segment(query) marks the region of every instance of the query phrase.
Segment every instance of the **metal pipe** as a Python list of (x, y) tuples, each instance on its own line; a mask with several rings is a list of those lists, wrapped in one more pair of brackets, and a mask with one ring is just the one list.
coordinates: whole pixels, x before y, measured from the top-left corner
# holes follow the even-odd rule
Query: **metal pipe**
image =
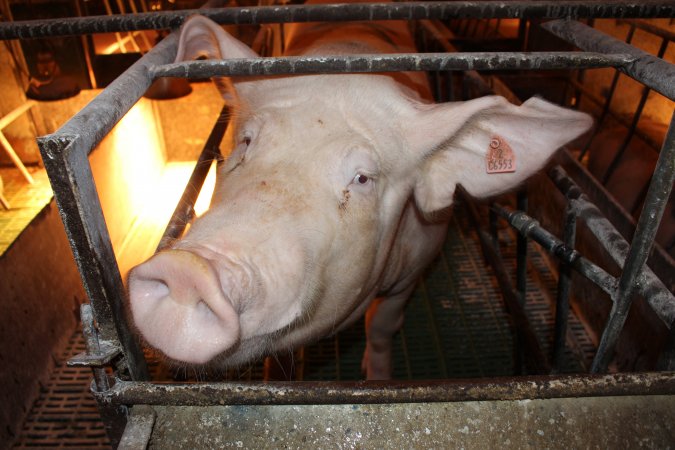
[(639, 2), (626, 0), (590, 4), (586, 1), (520, 1), (507, 2), (497, 1), (475, 2), (469, 1), (447, 2), (360, 3), (245, 7), (231, 7), (215, 9), (194, 9), (108, 16), (97, 16), (43, 20), (20, 21), (9, 23), (0, 23), (0, 39), (19, 39), (156, 29), (177, 29), (189, 15), (202, 14), (221, 24), (249, 24), (370, 20), (407, 20), (438, 19), (447, 20), (466, 17), (481, 18), (591, 18), (639, 18), (672, 17), (675, 13), (675, 5), (654, 0), (643, 0)]
[(643, 20), (618, 20), (617, 23), (620, 24), (628, 24), (633, 27), (638, 28), (649, 33), (660, 37), (669, 41), (675, 41), (675, 32), (668, 29), (662, 28)]
[[(571, 269), (569, 265), (561, 263), (559, 267), (559, 275), (557, 291), (552, 359), (554, 372), (558, 373), (564, 362), (564, 355), (566, 344), (566, 338), (568, 325), (569, 305), (569, 300), (571, 288)], [(563, 244), (570, 248), (575, 248), (577, 215), (573, 204), (576, 200), (572, 199), (568, 199), (564, 218), (563, 231)]]
[(625, 54), (617, 54), (609, 55), (593, 53), (571, 52), (542, 52), (538, 53), (518, 52), (509, 53), (493, 52), (468, 52), (451, 54), (443, 53), (428, 53), (424, 54), (410, 53), (337, 56), (294, 56), (275, 58), (255, 58), (220, 60), (202, 60), (169, 64), (152, 68), (151, 73), (153, 78), (164, 76), (181, 77), (199, 79), (215, 76), (291, 75), (296, 74), (388, 72), (396, 71), (501, 70), (551, 70), (581, 68), (621, 67), (632, 64), (634, 60)]
[(481, 379), (454, 381), (441, 380), (421, 381), (295, 382), (166, 384), (119, 381), (107, 392), (93, 394), (101, 403), (109, 405), (133, 405), (138, 404), (180, 406), (299, 404), (379, 404), (394, 403), (523, 400), (551, 398), (638, 395), (671, 395), (675, 393), (675, 374), (668, 372), (632, 373), (604, 375), (528, 376), (530, 377)]
[(86, 153), (89, 154), (93, 149), (110, 131), (114, 126), (133, 106), (149, 87), (153, 80), (149, 76), (152, 67), (170, 62), (174, 60), (177, 49), (178, 36), (174, 33), (165, 38), (149, 52), (130, 67), (97, 96), (95, 100), (88, 104), (67, 122), (56, 132), (39, 139), (56, 141), (68, 137), (77, 137), (79, 146), (86, 147)]
[[(625, 266), (630, 250), (630, 246), (623, 237), (600, 211), (586, 196), (559, 165), (549, 171), (550, 178), (562, 193), (569, 198), (575, 200), (574, 207), (578, 216), (584, 220), (586, 226), (597, 239), (600, 244), (620, 267)], [(646, 265), (637, 279), (639, 294), (643, 296), (657, 315), (669, 329), (675, 324), (675, 297), (657, 276)], [(614, 291), (607, 291), (613, 297)]]
[(161, 251), (182, 235), (189, 222), (191, 222), (194, 216), (194, 206), (213, 161), (220, 155), (219, 145), (226, 131), (229, 121), (230, 108), (225, 104), (205, 144), (185, 189), (174, 211), (162, 237), (156, 251)]
[(121, 348), (125, 357), (119, 366), (120, 371), (126, 373), (134, 380), (148, 379), (147, 367), (140, 345), (127, 324), (123, 301), (126, 297), (125, 291), (87, 157), (92, 150), (135, 103), (152, 83), (147, 70), (152, 65), (164, 63), (174, 59), (178, 36), (172, 35), (166, 38), (107, 87), (98, 97), (79, 112), (55, 133), (39, 138), (38, 143), (70, 244), (102, 338), (114, 346)]
[(631, 306), (633, 293), (636, 289), (639, 280), (639, 276), (643, 269), (653, 242), (675, 179), (675, 115), (674, 115), (667, 133), (666, 138), (657, 163), (645, 202), (645, 205), (638, 221), (637, 226), (614, 299), (615, 299), (596, 354), (591, 369), (594, 373), (606, 371), (613, 354), (616, 343)]
[(634, 61), (626, 65), (618, 67), (619, 70), (650, 88), (675, 101), (675, 66), (663, 60), (576, 21), (555, 20), (541, 25), (547, 30), (566, 41), (575, 45), (585, 51), (600, 52), (610, 54), (630, 54), (634, 57)]
[[(614, 73), (611, 84), (604, 103), (602, 111), (596, 122), (596, 125), (593, 129), (587, 141), (578, 158), (581, 161), (590, 148), (592, 142), (599, 131), (607, 116), (611, 111), (610, 106), (613, 99), (621, 72), (617, 70)], [(635, 27), (631, 26), (627, 35), (625, 43), (630, 44), (634, 35)]]
[(479, 214), (473, 200), (463, 187), (458, 186), (458, 192), (469, 213), (469, 218), (473, 226), (477, 231), (482, 251), (488, 262), (492, 267), (500, 287), (506, 309), (513, 320), (518, 342), (522, 343), (523, 349), (523, 360), (530, 374), (544, 374), (550, 371), (549, 363), (541, 349), (539, 342), (520, 302), (520, 298), (514, 289), (504, 266), (503, 261), (489, 235), (481, 229)]
[[(516, 275), (516, 289), (519, 296), (521, 305), (525, 305), (527, 290), (527, 250), (528, 242), (527, 237), (521, 234), (517, 234)], [(524, 211), (528, 211), (528, 203), (527, 192), (521, 189), (517, 194), (517, 209)]]
[[(641, 97), (638, 103), (638, 105), (633, 115), (632, 121), (630, 125), (626, 136), (622, 144), (617, 151), (603, 177), (602, 183), (607, 184), (614, 171), (618, 166), (620, 161), (628, 147), (636, 130), (644, 107), (647, 101), (650, 91), (649, 87), (643, 87)], [(668, 46), (669, 40), (663, 39), (657, 55), (658, 58), (662, 58)]]

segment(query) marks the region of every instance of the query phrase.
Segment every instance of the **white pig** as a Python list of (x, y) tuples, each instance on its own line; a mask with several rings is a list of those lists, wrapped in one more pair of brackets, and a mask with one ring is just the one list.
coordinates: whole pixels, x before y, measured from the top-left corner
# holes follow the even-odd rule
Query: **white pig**
[[(421, 74), (369, 75), (344, 74), (233, 79), (235, 110), (230, 156), (219, 166), (217, 183), (210, 210), (198, 219), (182, 239), (131, 271), (129, 278), (130, 307), (136, 326), (147, 341), (172, 359), (192, 364), (239, 365), (264, 355), (293, 348), (342, 330), (366, 312), (367, 345), (362, 364), (369, 380), (391, 378), (391, 338), (402, 324), (405, 304), (420, 274), (438, 253), (447, 232), (447, 214), (435, 214), (450, 207), (458, 183), (475, 197), (491, 196), (512, 188), (543, 167), (556, 149), (588, 130), (592, 121), (586, 114), (561, 108), (534, 97), (518, 107), (495, 95), (456, 103), (432, 104), (421, 99), (429, 94)], [(322, 26), (310, 23), (291, 30), (288, 52), (315, 55), (412, 51), (412, 39), (400, 21)], [(220, 59), (257, 57), (253, 51), (207, 18), (195, 15), (182, 27), (177, 61), (204, 57)], [(488, 173), (488, 152), (510, 147), (512, 155), (497, 161), (510, 173)]]

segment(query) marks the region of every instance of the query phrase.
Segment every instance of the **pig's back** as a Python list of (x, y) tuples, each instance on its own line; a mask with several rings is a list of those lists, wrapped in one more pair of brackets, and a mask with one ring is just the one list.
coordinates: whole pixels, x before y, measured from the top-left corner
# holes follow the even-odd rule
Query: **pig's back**
[[(371, 54), (414, 53), (418, 52), (406, 21), (370, 21), (368, 22), (304, 23), (292, 24), (286, 27), (285, 55), (290, 56), (306, 55), (317, 56), (356, 54)], [(426, 75), (422, 72), (395, 72), (386, 74), (416, 92), (423, 98), (428, 100), (432, 98)], [(309, 1), (306, 3), (331, 3), (328, 1)]]

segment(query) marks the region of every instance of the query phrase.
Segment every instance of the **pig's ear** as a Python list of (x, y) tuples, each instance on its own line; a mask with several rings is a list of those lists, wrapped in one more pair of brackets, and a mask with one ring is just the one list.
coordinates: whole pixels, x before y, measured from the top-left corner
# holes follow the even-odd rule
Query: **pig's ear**
[[(219, 59), (252, 58), (259, 57), (256, 53), (246, 45), (229, 34), (222, 27), (206, 17), (200, 15), (196, 15), (188, 18), (181, 28), (177, 54), (175, 62), (187, 61), (197, 59)], [(230, 86), (223, 78), (214, 79), (216, 84), (226, 98), (230, 95)]]
[(429, 213), (451, 206), (457, 184), (461, 184), (472, 196), (486, 197), (498, 194), (513, 188), (542, 168), (558, 148), (582, 134), (592, 126), (592, 118), (584, 113), (559, 107), (535, 97), (518, 106), (512, 105), (502, 97), (488, 96), (469, 101), (434, 105), (417, 105), (413, 118), (403, 127), (411, 148), (422, 158), (420, 175), (416, 182), (414, 194), (417, 204), (424, 213)]

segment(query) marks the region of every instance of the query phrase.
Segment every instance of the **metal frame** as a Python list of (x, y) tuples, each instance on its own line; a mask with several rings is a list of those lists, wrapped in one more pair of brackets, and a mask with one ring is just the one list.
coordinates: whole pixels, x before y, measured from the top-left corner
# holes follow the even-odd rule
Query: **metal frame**
[[(613, 67), (675, 101), (675, 67), (575, 21), (559, 20), (544, 25), (551, 32), (587, 52), (531, 54), (517, 53), (488, 53), (409, 55), (364, 55), (336, 58), (288, 58), (197, 62), (171, 64), (176, 51), (176, 33), (170, 35), (138, 61), (57, 132), (38, 140), (54, 193), (93, 311), (93, 319), (83, 314), (88, 333), (88, 352), (72, 362), (98, 368), (112, 363), (119, 378), (110, 389), (103, 373), (97, 371), (93, 388), (114, 445), (119, 441), (126, 419), (126, 407), (138, 403), (149, 404), (151, 396), (161, 390), (171, 402), (173, 392), (196, 391), (198, 395), (220, 393), (213, 398), (237, 404), (236, 392), (247, 391), (255, 404), (282, 400), (289, 390), (306, 392), (303, 402), (318, 401), (325, 392), (340, 392), (345, 402), (427, 402), (439, 397), (423, 395), (411, 383), (387, 384), (357, 384), (345, 390), (331, 383), (322, 387), (304, 384), (297, 388), (269, 389), (254, 385), (201, 385), (171, 389), (141, 382), (149, 378), (142, 351), (128, 328), (123, 311), (124, 290), (87, 158), (90, 152), (142, 95), (156, 77), (163, 75), (198, 77), (209, 75), (259, 75), (330, 72), (422, 70), (481, 70)], [(28, 38), (71, 34), (165, 28), (176, 28), (189, 15), (199, 11), (222, 24), (381, 19), (531, 18), (674, 17), (675, 5), (651, 1), (592, 4), (577, 1), (491, 2), (437, 2), (267, 7), (185, 11), (0, 24), (0, 39)], [(635, 290), (643, 294), (673, 335), (675, 298), (644, 266), (675, 177), (675, 127), (672, 123), (647, 195), (645, 211), (640, 217), (630, 249), (622, 239), (605, 243), (618, 262), (625, 258), (623, 274), (617, 279), (579, 255), (572, 247), (576, 218), (597, 213), (570, 179), (557, 167), (551, 175), (569, 200), (564, 240), (560, 241), (520, 212), (494, 206), (494, 213), (507, 219), (522, 235), (536, 240), (561, 260), (566, 274), (571, 267), (612, 295), (613, 305), (591, 372), (605, 372)], [(589, 395), (610, 395), (617, 380), (626, 380), (626, 392), (641, 394), (674, 393), (672, 374), (651, 374), (639, 379), (624, 375), (606, 376), (605, 383), (593, 384), (594, 377), (586, 375), (568, 378), (577, 386), (590, 385)], [(534, 388), (519, 398), (531, 398), (537, 392), (551, 392), (560, 380), (547, 378), (521, 382)], [(225, 127), (222, 115), (200, 159), (212, 159)], [(548, 372), (547, 360), (533, 348), (529, 355), (533, 372)], [(194, 199), (183, 198), (172, 224), (190, 217)], [(519, 300), (507, 278), (503, 276), (508, 306), (517, 312)], [(560, 304), (564, 312), (570, 283), (567, 275), (561, 277)], [(593, 231), (603, 242), (602, 237), (617, 232), (606, 221)], [(564, 343), (565, 324), (562, 318), (558, 320), (556, 355)], [(673, 337), (665, 367), (675, 370)], [(564, 395), (578, 395), (577, 391), (566, 391)], [(371, 397), (363, 396), (364, 391), (373, 392)], [(447, 396), (440, 401), (457, 401)], [(499, 267), (497, 251), (494, 267)], [(524, 254), (518, 267), (524, 267)], [(180, 230), (166, 234), (174, 237)]]

